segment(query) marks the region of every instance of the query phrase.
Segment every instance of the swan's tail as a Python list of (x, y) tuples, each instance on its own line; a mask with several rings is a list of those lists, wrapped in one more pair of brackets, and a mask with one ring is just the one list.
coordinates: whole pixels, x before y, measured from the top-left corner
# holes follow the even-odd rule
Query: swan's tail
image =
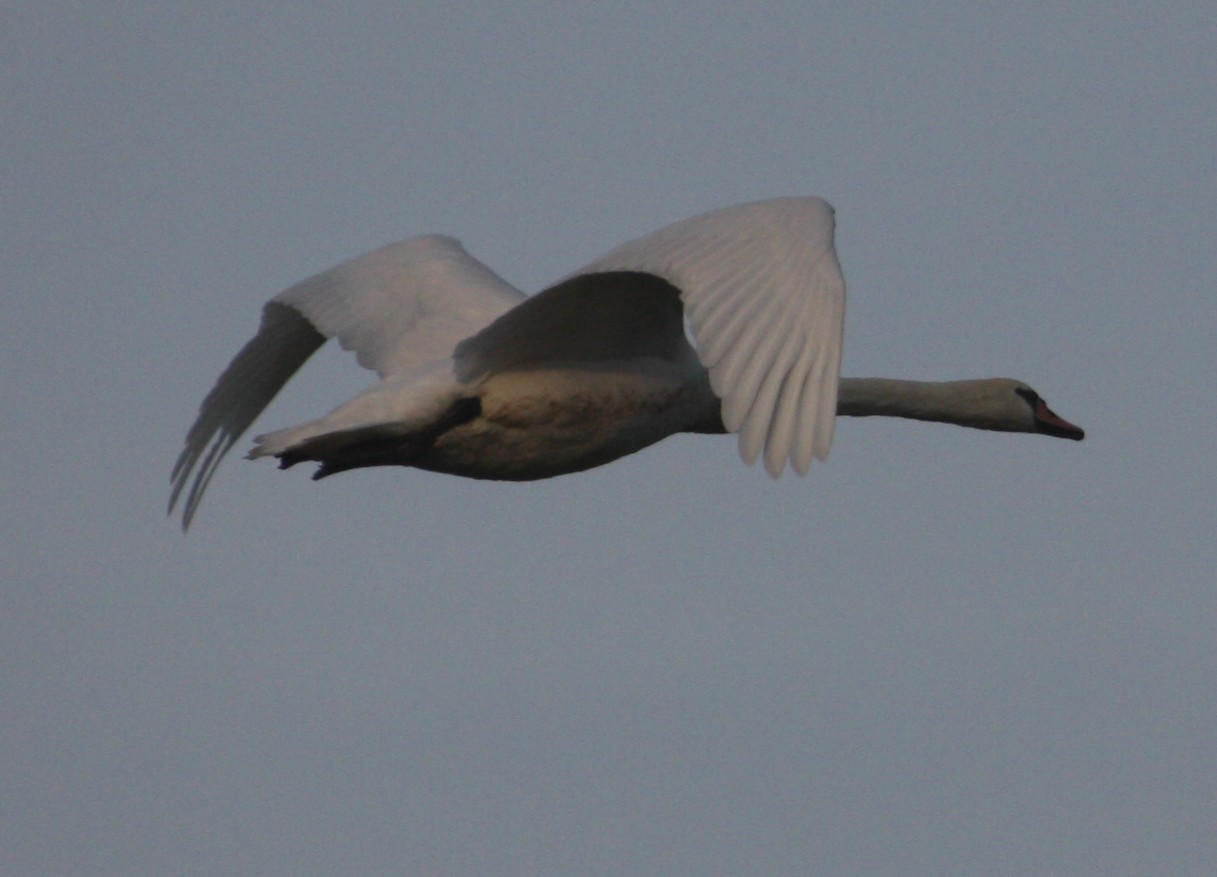
[(379, 465), (406, 465), (433, 444), (437, 436), (480, 415), (480, 402), (456, 379), (449, 360), (381, 381), (321, 418), (256, 437), (255, 445), (247, 455), (250, 460), (270, 456), (278, 458), (283, 469), (306, 460), (316, 460), (323, 464), (316, 478), (348, 469)]
[(409, 466), (434, 445), (435, 441), (447, 431), (475, 419), (481, 412), (480, 402), (475, 396), (457, 399), (442, 416), (420, 429), (410, 429), (400, 424), (382, 424), (368, 427), (324, 433), (288, 443), (273, 440), (278, 433), (266, 437), (250, 456), (276, 456), (284, 469), (309, 460), (317, 461), (321, 464), (312, 476), (314, 480), (352, 469), (390, 465)]

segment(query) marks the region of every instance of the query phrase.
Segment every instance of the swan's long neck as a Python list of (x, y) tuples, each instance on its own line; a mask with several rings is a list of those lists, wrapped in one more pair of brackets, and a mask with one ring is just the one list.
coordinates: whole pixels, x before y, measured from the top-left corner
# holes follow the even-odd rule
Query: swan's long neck
[(842, 378), (840, 382), (837, 411), (839, 415), (860, 417), (871, 416), (887, 416), (948, 423), (984, 429), (1010, 429), (1009, 425), (1001, 421), (987, 403), (989, 380), (965, 380), (941, 382), (930, 382), (877, 378)]

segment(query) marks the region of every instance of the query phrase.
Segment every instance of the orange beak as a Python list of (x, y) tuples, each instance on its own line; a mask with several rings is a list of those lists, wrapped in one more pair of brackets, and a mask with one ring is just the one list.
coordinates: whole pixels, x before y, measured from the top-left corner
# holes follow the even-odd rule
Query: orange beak
[(1085, 436), (1084, 430), (1060, 417), (1045, 404), (1042, 399), (1038, 399), (1034, 411), (1034, 416), (1040, 431), (1053, 436), (1075, 440), (1082, 440)]

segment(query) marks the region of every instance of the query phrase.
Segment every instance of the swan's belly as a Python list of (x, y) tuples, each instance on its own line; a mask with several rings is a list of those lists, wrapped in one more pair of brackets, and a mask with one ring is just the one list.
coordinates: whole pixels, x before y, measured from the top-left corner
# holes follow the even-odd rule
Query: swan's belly
[(534, 480), (589, 469), (637, 451), (674, 433), (692, 429), (708, 412), (717, 413), (718, 403), (704, 380), (672, 367), (667, 373), (601, 370), (520, 371), (494, 375), (480, 387), (481, 416), (439, 435), (432, 447), (411, 463), (418, 468), (475, 478), (507, 480)]

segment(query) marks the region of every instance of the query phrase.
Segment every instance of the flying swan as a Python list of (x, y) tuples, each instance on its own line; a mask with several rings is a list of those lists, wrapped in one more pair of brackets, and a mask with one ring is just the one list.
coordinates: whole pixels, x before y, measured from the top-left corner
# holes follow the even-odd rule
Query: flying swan
[(259, 436), (248, 458), (277, 457), (282, 469), (307, 460), (320, 462), (314, 479), (361, 467), (399, 465), (481, 479), (532, 480), (585, 470), (628, 455), (675, 433), (738, 433), (739, 455), (751, 465), (763, 454), (766, 471), (776, 478), (788, 464), (801, 475), (830, 451), (835, 415), (901, 417), (1080, 440), (1084, 431), (1059, 417), (1024, 383), (1009, 379), (926, 382), (872, 378), (839, 378), (846, 287), (834, 249), (834, 210), (818, 197), (785, 197), (733, 206), (686, 219), (625, 244), (536, 295), (528, 298), (467, 253), (453, 237), (427, 235), (388, 245), (292, 286), (265, 304), (259, 330), (232, 361), (204, 400), (173, 469), (169, 513), (184, 496), (182, 527), (188, 528), (220, 460), (306, 360), (331, 336), (381, 379), (319, 419)]

